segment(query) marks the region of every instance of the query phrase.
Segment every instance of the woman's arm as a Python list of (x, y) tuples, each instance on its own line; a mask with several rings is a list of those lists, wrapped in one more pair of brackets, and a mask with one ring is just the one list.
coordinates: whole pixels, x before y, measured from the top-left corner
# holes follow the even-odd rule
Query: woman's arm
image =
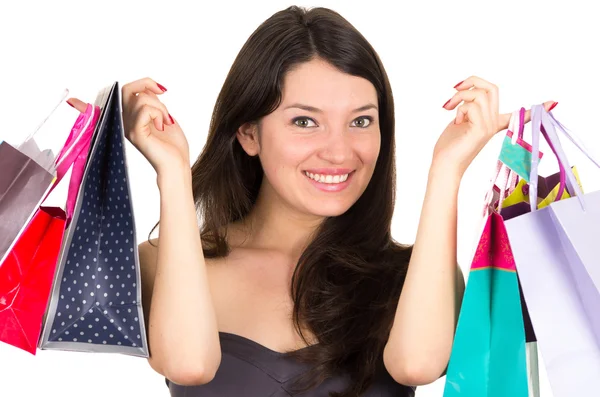
[(456, 175), (446, 165), (434, 163), (430, 169), (428, 182), (415, 244), (397, 309), (394, 323), (384, 354), (384, 361), (388, 370), (400, 384), (420, 385), (430, 383), (439, 378), (447, 366), (452, 345), (454, 332), (464, 289), (464, 279), (456, 261), (457, 196), (461, 175)]
[(188, 385), (195, 385), (207, 383), (212, 379), (220, 363), (221, 355), (216, 316), (211, 297), (192, 195), (190, 170), (182, 167), (158, 175), (158, 182), (160, 193), (160, 226), (157, 248), (146, 242), (140, 245), (140, 261), (142, 269), (143, 300), (151, 355), (149, 359), (150, 365), (158, 372), (177, 384)]
[[(464, 287), (464, 280), (456, 263), (457, 195), (462, 176), (475, 157), (495, 134), (508, 128), (511, 114), (498, 114), (498, 87), (473, 75), (454, 87), (458, 92), (442, 106), (447, 110), (456, 110), (456, 117), (446, 128), (436, 144), (416, 239), (405, 282), (400, 296), (394, 321), (388, 341), (384, 350), (384, 363), (389, 373), (400, 383), (411, 385), (420, 385), (430, 383), (440, 377), (448, 365)], [(555, 101), (547, 101), (545, 105), (548, 110), (555, 105)], [(531, 115), (527, 110), (524, 121), (529, 123)]]

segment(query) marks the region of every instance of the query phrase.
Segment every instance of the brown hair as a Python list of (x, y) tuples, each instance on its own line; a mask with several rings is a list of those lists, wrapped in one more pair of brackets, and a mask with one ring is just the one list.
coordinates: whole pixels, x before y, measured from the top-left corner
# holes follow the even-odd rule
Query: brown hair
[(263, 175), (259, 158), (247, 156), (236, 138), (237, 129), (246, 122), (256, 122), (276, 109), (281, 102), (283, 77), (293, 67), (317, 57), (326, 61), (344, 73), (365, 78), (373, 84), (378, 95), (381, 148), (373, 175), (366, 190), (352, 207), (342, 215), (328, 218), (322, 223), (313, 240), (300, 257), (292, 278), (291, 293), (294, 302), (293, 323), (303, 339), (302, 328), (307, 326), (318, 339), (318, 344), (287, 354), (313, 365), (312, 370), (296, 384), (304, 383), (304, 389), (317, 385), (327, 377), (343, 373), (350, 376), (352, 384), (345, 392), (331, 396), (357, 396), (367, 390), (377, 372), (383, 370), (383, 349), (387, 341), (403, 284), (412, 247), (397, 244), (391, 237), (391, 223), (395, 198), (395, 171), (394, 110), (392, 92), (385, 70), (376, 52), (362, 35), (338, 13), (325, 8), (308, 9), (292, 6), (271, 16), (253, 32), (235, 59), (216, 102), (205, 147), (192, 168), (193, 194), (202, 222), (201, 234), (206, 257), (225, 257), (229, 251), (225, 231), (227, 225), (246, 216), (256, 201)]

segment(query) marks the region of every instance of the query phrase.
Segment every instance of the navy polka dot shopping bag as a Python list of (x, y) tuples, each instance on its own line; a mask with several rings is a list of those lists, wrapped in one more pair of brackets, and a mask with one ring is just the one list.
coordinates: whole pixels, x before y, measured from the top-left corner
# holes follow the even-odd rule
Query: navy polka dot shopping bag
[(126, 159), (119, 86), (117, 82), (98, 93), (96, 103), (102, 110), (93, 138), (73, 217), (64, 240), (43, 331), (39, 344), (40, 349), (117, 353), (148, 357), (147, 342), (141, 300), (140, 271)]

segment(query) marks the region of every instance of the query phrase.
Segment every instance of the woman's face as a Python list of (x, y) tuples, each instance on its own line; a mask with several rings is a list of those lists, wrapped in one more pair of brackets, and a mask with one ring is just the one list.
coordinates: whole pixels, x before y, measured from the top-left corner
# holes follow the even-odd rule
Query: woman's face
[(380, 136), (377, 94), (375, 88), (368, 80), (343, 73), (324, 61), (317, 59), (301, 64), (284, 77), (282, 102), (276, 110), (262, 119), (253, 133), (253, 142), (242, 143), (247, 152), (259, 156), (266, 179), (261, 194), (282, 199), (285, 204), (302, 213), (320, 216), (337, 216), (348, 210), (358, 199), (367, 187), (375, 167), (380, 148)]

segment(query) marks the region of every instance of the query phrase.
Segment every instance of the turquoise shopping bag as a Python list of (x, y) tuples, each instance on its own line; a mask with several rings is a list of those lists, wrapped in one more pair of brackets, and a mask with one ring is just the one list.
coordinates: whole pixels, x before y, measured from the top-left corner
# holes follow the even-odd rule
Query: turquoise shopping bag
[(488, 217), (472, 263), (460, 313), (451, 356), (446, 376), (444, 397), (528, 397), (528, 383), (526, 359), (526, 343), (520, 296), (515, 264), (502, 217), (493, 211)]

